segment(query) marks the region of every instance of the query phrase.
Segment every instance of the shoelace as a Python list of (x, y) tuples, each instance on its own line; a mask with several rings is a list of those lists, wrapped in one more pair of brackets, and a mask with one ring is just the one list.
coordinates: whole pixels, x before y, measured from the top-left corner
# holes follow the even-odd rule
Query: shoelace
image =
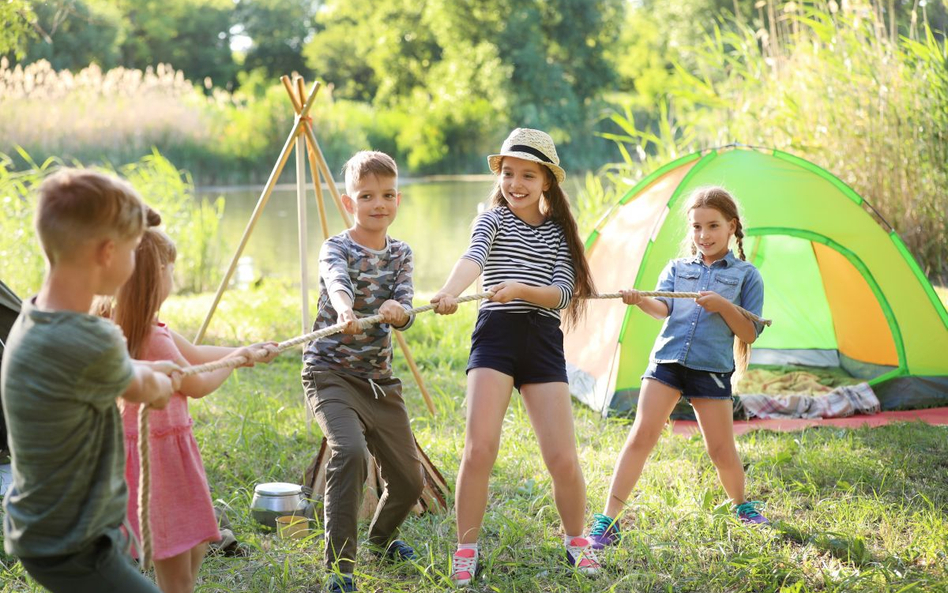
[(735, 507), (736, 514), (750, 518), (755, 518), (761, 516), (761, 513), (756, 508), (763, 503), (759, 501), (748, 501)]
[(473, 577), (476, 570), (477, 562), (477, 553), (469, 557), (460, 556), (455, 553), (452, 564), (453, 564), (452, 577), (455, 577), (465, 572), (472, 577)]
[[(596, 555), (595, 551), (587, 539), (587, 545), (583, 546), (572, 545), (572, 543), (567, 546), (568, 551), (575, 562), (576, 568), (600, 568), (601, 566)], [(587, 562), (584, 566), (584, 561)]]
[(615, 529), (616, 521), (609, 517), (603, 514), (598, 513), (594, 515), (594, 523), (589, 535), (591, 536), (600, 537), (606, 534), (611, 529)]

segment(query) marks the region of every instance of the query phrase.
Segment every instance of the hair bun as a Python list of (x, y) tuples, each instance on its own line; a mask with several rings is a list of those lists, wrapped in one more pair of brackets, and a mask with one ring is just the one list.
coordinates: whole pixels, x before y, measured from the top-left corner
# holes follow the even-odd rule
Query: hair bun
[(147, 206), (146, 218), (147, 226), (150, 227), (155, 227), (160, 225), (162, 220), (160, 214), (155, 210), (149, 206)]

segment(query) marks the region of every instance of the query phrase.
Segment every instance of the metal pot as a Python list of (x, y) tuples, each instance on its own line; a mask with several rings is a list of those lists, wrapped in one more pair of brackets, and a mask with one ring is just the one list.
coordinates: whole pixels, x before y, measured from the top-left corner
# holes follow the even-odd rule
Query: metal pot
[(276, 528), (276, 518), (280, 516), (296, 515), (311, 518), (312, 514), (312, 505), (304, 496), (302, 486), (295, 484), (275, 482), (259, 484), (255, 487), (253, 498), (251, 502), (251, 515), (258, 523), (271, 528)]

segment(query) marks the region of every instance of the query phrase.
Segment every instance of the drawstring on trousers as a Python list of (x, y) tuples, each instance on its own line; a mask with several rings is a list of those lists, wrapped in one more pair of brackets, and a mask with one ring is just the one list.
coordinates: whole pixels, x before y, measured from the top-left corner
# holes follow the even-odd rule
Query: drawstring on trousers
[(376, 400), (378, 399), (380, 392), (383, 397), (386, 397), (386, 393), (384, 391), (381, 386), (377, 385), (370, 377), (368, 381), (371, 387)]

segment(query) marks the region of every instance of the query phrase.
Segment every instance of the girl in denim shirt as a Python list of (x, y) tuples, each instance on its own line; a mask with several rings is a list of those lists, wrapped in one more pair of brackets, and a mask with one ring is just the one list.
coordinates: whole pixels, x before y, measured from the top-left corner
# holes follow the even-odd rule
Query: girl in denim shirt
[[(702, 296), (694, 300), (643, 297), (637, 290), (622, 291), (624, 301), (665, 322), (651, 353), (651, 363), (644, 374), (634, 424), (617, 462), (604, 512), (596, 515), (590, 536), (597, 550), (620, 540), (617, 517), (640, 476), (647, 458), (657, 442), (671, 412), (681, 397), (686, 398), (695, 410), (709, 455), (737, 516), (746, 524), (770, 523), (756, 508), (758, 503), (746, 501), (744, 470), (733, 439), (732, 377), (746, 371), (751, 346), (764, 327), (745, 317), (735, 305), (740, 306), (759, 316), (763, 306), (763, 284), (759, 271), (745, 260), (742, 241), (744, 235), (735, 200), (726, 190), (718, 187), (699, 188), (691, 195), (686, 210), (690, 228), (691, 256), (670, 261), (660, 276), (656, 291), (699, 292)], [(730, 250), (731, 236), (735, 238), (739, 260)]]

